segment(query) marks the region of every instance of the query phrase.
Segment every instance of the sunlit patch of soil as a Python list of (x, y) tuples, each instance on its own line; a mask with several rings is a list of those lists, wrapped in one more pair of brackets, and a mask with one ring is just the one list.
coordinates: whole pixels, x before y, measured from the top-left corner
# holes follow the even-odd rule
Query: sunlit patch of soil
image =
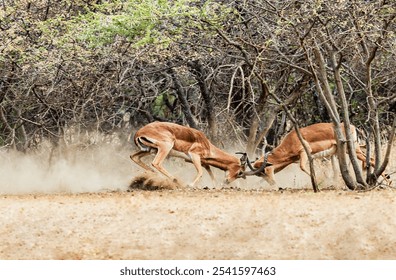
[[(181, 189), (148, 191), (139, 189), (121, 192), (20, 195), (0, 195), (0, 208), (4, 210), (0, 222), (0, 233), (2, 240), (0, 247), (0, 259), (279, 259), (396, 259), (396, 218), (396, 191), (392, 188), (367, 192), (355, 192), (336, 189), (315, 193), (311, 190), (292, 190), (284, 189), (280, 191), (260, 189), (253, 190), (241, 189), (195, 189), (186, 187)], [(165, 185), (148, 183), (160, 187)]]

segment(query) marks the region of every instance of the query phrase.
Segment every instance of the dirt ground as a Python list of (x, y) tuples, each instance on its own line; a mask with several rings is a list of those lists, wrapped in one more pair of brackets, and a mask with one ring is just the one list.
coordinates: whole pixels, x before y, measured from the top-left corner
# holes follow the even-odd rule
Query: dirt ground
[[(48, 156), (39, 153), (35, 155), (17, 155), (9, 153), (0, 153), (0, 237), (0, 259), (95, 259), (289, 259), (396, 259), (396, 188), (377, 189), (367, 192), (354, 192), (346, 190), (330, 180), (326, 174), (331, 167), (323, 168), (325, 176), (319, 176), (321, 187), (329, 189), (314, 194), (309, 185), (309, 177), (295, 166), (277, 175), (277, 179), (286, 190), (278, 190), (257, 179), (240, 180), (227, 188), (206, 187), (210, 178), (205, 174), (199, 189), (185, 188), (165, 190), (127, 190), (130, 179), (142, 173), (127, 159), (128, 153), (106, 149), (108, 152), (81, 153), (55, 162), (47, 163)], [(194, 169), (182, 161), (167, 167), (177, 176), (186, 181), (193, 176)], [(218, 179), (224, 178), (224, 172), (215, 172)]]
[(362, 193), (332, 190), (316, 194), (311, 191), (245, 191), (229, 189), (225, 190), (173, 190), (44, 195), (1, 195), (0, 200), (2, 215), (0, 222), (0, 233), (2, 240), (0, 247), (0, 259), (229, 259), (396, 259), (396, 193), (392, 190), (381, 190)]

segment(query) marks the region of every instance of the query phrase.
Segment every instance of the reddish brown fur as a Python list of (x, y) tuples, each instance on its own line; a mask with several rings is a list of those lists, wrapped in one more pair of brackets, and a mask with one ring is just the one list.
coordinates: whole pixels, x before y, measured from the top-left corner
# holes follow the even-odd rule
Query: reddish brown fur
[(207, 170), (213, 181), (215, 180), (209, 166), (212, 166), (228, 172), (226, 179), (227, 183), (235, 180), (243, 169), (238, 158), (227, 153), (214, 146), (203, 133), (195, 129), (167, 122), (153, 122), (139, 129), (134, 136), (135, 143), (141, 150), (130, 156), (133, 161), (147, 170), (153, 170), (142, 162), (141, 158), (149, 154), (151, 151), (144, 150), (140, 142), (145, 146), (150, 147), (158, 151), (151, 165), (169, 178), (173, 178), (162, 166), (163, 160), (167, 157), (169, 153), (176, 151), (182, 154), (172, 155), (184, 158), (185, 160), (193, 163), (196, 168), (198, 173), (192, 184), (194, 186), (202, 176), (202, 166)]
[[(294, 130), (287, 134), (279, 146), (277, 147), (269, 154), (267, 159), (272, 165), (265, 168), (265, 174), (269, 177), (265, 178), (271, 183), (275, 183), (274, 178), (274, 174), (280, 171), (290, 164), (300, 160), (300, 168), (309, 175), (309, 173), (305, 167), (305, 163), (307, 156), (301, 143), (295, 131)], [(331, 149), (336, 146), (336, 138), (332, 123), (320, 123), (312, 125), (300, 129), (302, 136), (309, 145), (312, 155)], [(366, 157), (360, 148), (357, 142), (356, 128), (352, 125), (350, 127), (352, 136), (355, 142), (356, 153), (359, 160), (365, 163)], [(253, 166), (258, 169), (264, 162), (264, 156), (257, 160)], [(345, 136), (344, 127), (342, 124), (342, 129)], [(332, 154), (326, 154), (327, 156)]]

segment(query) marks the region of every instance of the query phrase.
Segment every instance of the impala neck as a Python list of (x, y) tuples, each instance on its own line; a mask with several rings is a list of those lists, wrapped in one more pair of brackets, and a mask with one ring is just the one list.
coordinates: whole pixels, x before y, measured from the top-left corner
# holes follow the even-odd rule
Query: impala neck
[(279, 146), (273, 150), (272, 150), (268, 156), (268, 162), (273, 163), (271, 164), (276, 164), (280, 162), (284, 162), (289, 160), (294, 157), (294, 154), (290, 154), (290, 149), (289, 151), (286, 147), (285, 150), (282, 145), (280, 146)]
[(225, 152), (215, 146), (211, 144), (210, 151), (210, 155), (207, 157), (203, 159), (203, 163), (206, 163), (210, 165), (218, 168), (225, 171), (233, 168), (237, 165), (238, 166), (240, 166), (240, 160), (236, 157)]

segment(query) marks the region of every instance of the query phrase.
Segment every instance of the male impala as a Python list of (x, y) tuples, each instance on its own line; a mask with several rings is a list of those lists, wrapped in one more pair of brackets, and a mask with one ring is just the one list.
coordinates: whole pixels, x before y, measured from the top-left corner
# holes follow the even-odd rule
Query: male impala
[[(254, 163), (252, 172), (245, 172), (245, 175), (257, 175), (262, 176), (271, 184), (275, 184), (274, 174), (280, 171), (292, 163), (300, 161), (300, 169), (310, 175), (305, 165), (308, 158), (306, 153), (295, 131), (294, 130), (287, 134), (281, 143), (274, 149), (263, 156)], [(303, 138), (309, 146), (309, 147), (314, 158), (324, 157), (334, 155), (336, 152), (336, 138), (332, 123), (318, 123), (300, 129)], [(357, 158), (363, 162), (363, 166), (366, 162), (366, 157), (358, 145), (357, 140), (356, 128), (351, 124), (350, 128), (353, 140), (354, 139)], [(342, 123), (342, 131), (345, 136), (345, 131)], [(370, 163), (374, 166), (374, 161), (370, 159)], [(272, 164), (270, 167), (267, 163)]]
[(155, 157), (151, 164), (157, 170), (169, 178), (177, 180), (163, 168), (162, 163), (168, 155), (172, 156), (181, 157), (188, 161), (193, 163), (197, 171), (197, 175), (190, 186), (194, 186), (202, 176), (202, 165), (208, 172), (214, 184), (214, 176), (210, 169), (210, 165), (225, 171), (226, 171), (226, 183), (229, 183), (240, 177), (244, 177), (242, 174), (245, 169), (245, 156), (240, 159), (225, 152), (214, 146), (203, 133), (195, 129), (172, 123), (166, 122), (153, 122), (143, 127), (136, 132), (134, 136), (134, 141), (136, 145), (140, 150), (130, 156), (133, 161), (146, 170), (153, 171), (153, 169), (141, 161), (142, 158), (154, 152), (156, 153)]

